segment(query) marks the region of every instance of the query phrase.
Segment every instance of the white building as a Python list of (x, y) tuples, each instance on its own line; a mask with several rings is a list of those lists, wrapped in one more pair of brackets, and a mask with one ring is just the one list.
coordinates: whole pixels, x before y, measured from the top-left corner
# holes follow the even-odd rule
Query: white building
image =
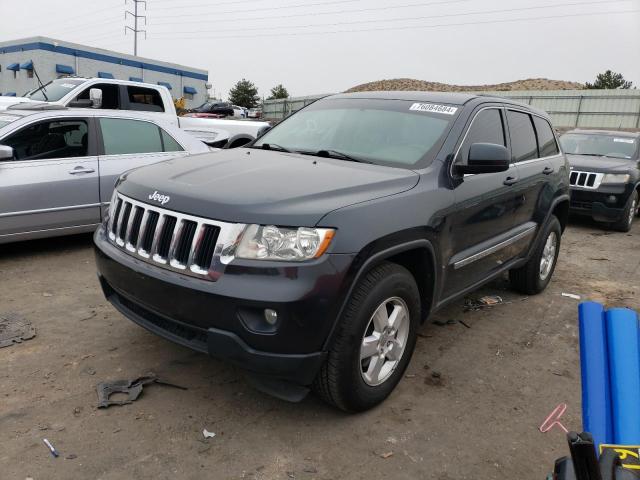
[(169, 88), (174, 98), (185, 97), (188, 108), (199, 105), (207, 100), (208, 71), (87, 46), (66, 42), (45, 37), (32, 37), (12, 41), (0, 42), (0, 95), (19, 96), (39, 86), (35, 73), (44, 84), (62, 76), (99, 77), (138, 81), (163, 85)]

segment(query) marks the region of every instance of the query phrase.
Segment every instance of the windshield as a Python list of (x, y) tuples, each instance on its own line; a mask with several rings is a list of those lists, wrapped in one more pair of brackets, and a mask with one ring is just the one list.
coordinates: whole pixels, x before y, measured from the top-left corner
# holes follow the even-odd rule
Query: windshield
[(451, 106), (395, 100), (351, 99), (329, 99), (318, 101), (290, 117), (268, 132), (254, 144), (254, 148), (268, 148), (272, 146), (280, 149), (311, 154), (321, 152), (332, 156), (384, 165), (412, 168), (425, 166), (435, 154), (454, 119), (459, 108)]
[(76, 87), (87, 80), (81, 79), (77, 79), (63, 78), (54, 80), (35, 90), (25, 95), (27, 97), (35, 101), (45, 101), (54, 102), (59, 100)]
[(1, 128), (16, 120), (20, 118), (19, 116), (11, 115), (6, 115), (2, 114), (4, 115), (0, 115), (0, 128)]
[(605, 156), (615, 158), (630, 159), (634, 156), (638, 146), (637, 139), (626, 137), (612, 135), (598, 134), (569, 133), (562, 136), (560, 140), (564, 152), (570, 154)]

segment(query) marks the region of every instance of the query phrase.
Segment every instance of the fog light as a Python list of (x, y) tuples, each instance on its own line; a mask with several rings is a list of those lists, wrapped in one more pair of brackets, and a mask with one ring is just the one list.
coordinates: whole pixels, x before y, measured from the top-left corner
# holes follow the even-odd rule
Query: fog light
[(276, 311), (272, 309), (265, 309), (264, 312), (264, 317), (266, 322), (270, 325), (274, 325), (277, 323), (278, 315), (277, 311)]
[(611, 195), (607, 197), (607, 203), (616, 203), (617, 199), (615, 195)]

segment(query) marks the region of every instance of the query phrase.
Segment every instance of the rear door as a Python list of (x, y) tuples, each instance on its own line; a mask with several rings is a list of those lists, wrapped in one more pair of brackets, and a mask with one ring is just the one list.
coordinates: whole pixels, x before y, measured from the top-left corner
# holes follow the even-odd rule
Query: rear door
[[(450, 250), (443, 296), (448, 297), (474, 285), (501, 268), (503, 264), (513, 258), (514, 254), (510, 242), (514, 234), (514, 213), (520, 201), (518, 192), (513, 188), (519, 180), (517, 168), (513, 165), (506, 172), (466, 175), (457, 185), (454, 190), (456, 201), (451, 218)], [(493, 143), (509, 147), (505, 126), (504, 110), (501, 106), (481, 107), (475, 114), (455, 155), (455, 163), (467, 163), (469, 148), (474, 143)]]
[(98, 131), (100, 139), (100, 153), (99, 157), (100, 175), (100, 201), (106, 204), (110, 200), (115, 182), (122, 173), (131, 169), (186, 155), (185, 148), (166, 131), (151, 121), (135, 119), (100, 117), (98, 121)]
[[(550, 183), (551, 175), (561, 167), (563, 162), (551, 127), (547, 120), (534, 114), (509, 108), (507, 112), (508, 127), (512, 148), (512, 160), (518, 168), (520, 180), (515, 187), (521, 195), (522, 201), (516, 210), (515, 219), (517, 225), (539, 226), (544, 220), (556, 188)], [(525, 250), (529, 243), (525, 242), (521, 245)]]
[(14, 148), (14, 159), (0, 161), (0, 237), (32, 232), (68, 229), (74, 227), (96, 225), (100, 220), (98, 165), (91, 119), (62, 117), (33, 122), (0, 139), (0, 143)]

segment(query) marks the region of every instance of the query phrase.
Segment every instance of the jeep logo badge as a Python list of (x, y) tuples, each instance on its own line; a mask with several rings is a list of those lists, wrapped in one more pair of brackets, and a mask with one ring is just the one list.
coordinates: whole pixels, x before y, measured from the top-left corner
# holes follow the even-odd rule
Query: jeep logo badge
[(161, 194), (158, 193), (158, 191), (154, 191), (154, 193), (148, 196), (149, 200), (157, 201), (158, 202), (162, 205), (164, 205), (170, 201), (170, 196)]

